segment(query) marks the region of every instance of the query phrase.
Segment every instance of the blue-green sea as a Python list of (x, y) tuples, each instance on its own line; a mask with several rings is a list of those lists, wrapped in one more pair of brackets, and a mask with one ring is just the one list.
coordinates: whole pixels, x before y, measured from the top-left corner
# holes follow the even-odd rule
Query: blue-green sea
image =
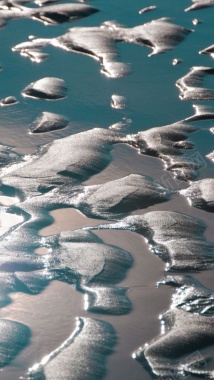
[[(161, 152), (144, 138), (146, 146), (137, 144), (133, 137), (152, 129), (177, 123), (195, 114), (193, 106), (208, 107), (210, 113), (214, 112), (214, 99), (182, 100), (176, 82), (189, 73), (193, 66), (214, 68), (213, 55), (198, 53), (214, 43), (213, 26), (214, 6), (185, 12), (191, 1), (96, 0), (74, 4), (94, 6), (100, 11), (78, 20), (50, 25), (31, 18), (11, 18), (0, 30), (0, 66), (0, 100), (13, 95), (18, 103), (0, 107), (0, 145), (10, 147), (5, 156), (0, 156), (1, 178), (0, 199), (1, 203), (0, 270), (4, 275), (0, 281), (0, 294), (3, 300), (0, 310), (0, 318), (15, 321), (25, 325), (30, 337), (9, 339), (0, 336), (0, 379), (5, 380), (90, 380), (102, 379), (111, 380), (190, 379), (207, 378), (205, 373), (194, 372), (197, 365), (181, 371), (181, 363), (196, 353), (205, 364), (204, 369), (214, 376), (213, 344), (206, 323), (206, 318), (213, 318), (212, 305), (208, 317), (201, 312), (207, 336), (203, 336), (191, 327), (192, 296), (196, 304), (203, 303), (203, 297), (192, 294), (175, 307), (172, 300), (177, 285), (156, 287), (165, 275), (189, 276), (209, 289), (208, 304), (213, 302), (213, 281), (212, 252), (205, 266), (184, 270), (176, 268), (167, 270), (167, 262), (155, 249), (167, 249), (161, 231), (154, 243), (154, 235), (158, 229), (158, 216), (155, 227), (146, 225), (147, 235), (133, 228), (115, 229), (96, 229), (92, 231), (99, 241), (85, 242), (79, 238), (62, 238), (62, 231), (84, 231), (89, 227), (117, 222), (124, 217), (162, 211), (180, 213), (197, 219), (204, 229), (204, 237), (193, 237), (210, 243), (212, 251), (214, 222), (212, 209), (193, 207), (190, 200), (180, 194), (179, 190), (188, 188), (194, 181), (214, 177), (213, 160), (207, 157), (214, 150), (213, 117), (202, 117), (190, 124), (198, 130), (186, 137), (194, 150), (181, 151), (199, 164), (195, 178), (176, 178), (169, 167), (175, 156)], [(36, 63), (13, 48), (19, 44), (37, 39), (54, 39), (65, 34), (69, 28), (85, 28), (98, 27), (108, 21), (122, 28), (132, 28), (163, 18), (190, 31), (179, 41), (177, 35), (172, 36), (172, 48), (162, 53), (149, 56), (153, 48), (137, 41), (116, 40), (117, 61), (127, 64), (129, 74), (114, 78), (102, 73), (102, 62), (92, 54), (66, 50), (50, 44), (41, 49), (49, 56), (42, 62)], [(108, 208), (114, 187), (102, 190), (106, 196), (99, 208), (107, 213), (96, 214), (97, 193), (88, 200), (89, 189), (82, 191), (82, 186), (88, 187), (107, 183), (132, 174), (147, 176), (165, 188), (166, 199), (143, 206), (138, 197), (130, 212), (123, 209), (129, 201), (125, 194), (118, 202), (120, 211), (114, 215), (114, 205)], [(142, 361), (133, 359), (133, 352), (160, 339), (173, 325), (172, 321), (163, 329), (159, 317), (173, 308), (187, 313), (186, 332), (191, 349), (174, 353), (173, 348), (178, 344), (175, 337), (163, 344), (166, 356), (155, 366), (159, 351)], [(69, 155), (81, 158), (76, 177), (71, 174), (76, 162), (66, 163), (66, 170), (58, 170), (59, 180), (49, 170), (52, 164), (60, 165), (67, 152), (63, 142), (45, 162), (44, 144), (92, 130), (92, 134), (84, 136), (84, 143), (72, 143)], [(64, 98), (51, 101), (23, 95), (22, 91), (31, 83), (46, 77), (55, 77), (63, 80), (67, 90)], [(72, 341), (74, 345), (74, 372), (68, 357), (63, 355), (65, 342), (78, 325), (76, 317), (104, 321), (108, 325), (94, 326)], [(59, 114), (69, 120), (68, 125), (64, 128), (43, 133), (29, 133), (42, 112)], [(94, 155), (97, 160), (94, 170), (93, 152), (88, 156), (89, 149), (98, 138), (93, 132), (95, 127), (125, 135), (109, 148), (103, 138)], [(102, 247), (91, 248), (90, 244), (110, 245), (129, 253), (131, 260), (120, 265), (119, 259), (109, 251), (102, 258), (107, 268), (104, 274), (96, 255)], [(214, 90), (214, 79), (212, 73), (199, 78), (201, 88)], [(111, 287), (124, 289), (127, 298), (122, 300), (124, 309), (112, 306), (118, 299)], [(196, 252), (196, 245), (188, 245), (195, 231), (184, 240), (188, 247), (182, 251), (182, 261), (186, 260), (185, 254)], [(125, 107), (112, 107), (112, 98), (115, 94), (125, 97)], [(35, 9), (40, 8), (34, 2), (24, 3), (15, 0), (8, 12), (13, 12), (13, 5)], [(41, 361), (45, 372), (29, 376), (29, 369)], [(5, 364), (1, 357), (14, 343), (18, 347)], [(182, 239), (186, 232), (178, 225), (178, 236), (167, 238), (171, 241)], [(3, 7), (8, 7), (7, 1), (0, 1), (0, 21)], [(54, 352), (47, 367), (42, 359)], [(4, 260), (8, 260), (7, 251), (13, 264), (4, 267)], [(157, 6), (152, 11), (140, 12), (144, 7)], [(83, 255), (92, 251), (89, 265)], [(12, 153), (17, 153), (17, 158), (6, 161)], [(165, 44), (164, 30), (160, 28), (159, 32)], [(71, 265), (68, 255), (76, 257), (77, 265), (74, 258)], [(109, 291), (108, 304), (102, 303)], [(118, 268), (111, 279), (111, 272), (118, 264)], [(21, 261), (30, 258), (26, 255), (32, 255), (34, 261)], [(90, 296), (95, 304), (90, 311)], [(199, 339), (209, 342), (200, 346)], [(160, 146), (166, 137), (160, 135)], [(208, 247), (201, 248), (202, 257)], [(101, 292), (95, 302), (97, 288)], [(59, 362), (50, 367), (57, 356)], [(22, 279), (22, 274), (33, 277)], [(94, 343), (99, 333), (99, 343)], [(59, 6), (63, 1), (53, 3)], [(214, 202), (211, 187), (210, 196)], [(83, 192), (86, 198), (79, 198)], [(113, 263), (106, 264), (113, 257)], [(81, 181), (76, 182), (81, 173)], [(82, 250), (80, 256), (78, 242)], [(180, 335), (176, 328), (175, 335)]]

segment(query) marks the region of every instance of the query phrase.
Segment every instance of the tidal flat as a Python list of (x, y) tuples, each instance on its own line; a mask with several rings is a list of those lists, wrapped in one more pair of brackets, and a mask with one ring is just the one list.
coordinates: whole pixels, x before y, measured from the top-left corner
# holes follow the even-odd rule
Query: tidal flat
[(214, 230), (214, 133), (213, 28), (214, 2), (200, 0), (139, 2), (96, 0), (92, 1), (2, 0), (0, 4), (0, 35), (1, 47), (0, 70), (0, 208), (0, 377), (4, 380), (105, 380), (198, 379), (214, 378), (214, 308), (213, 304)]

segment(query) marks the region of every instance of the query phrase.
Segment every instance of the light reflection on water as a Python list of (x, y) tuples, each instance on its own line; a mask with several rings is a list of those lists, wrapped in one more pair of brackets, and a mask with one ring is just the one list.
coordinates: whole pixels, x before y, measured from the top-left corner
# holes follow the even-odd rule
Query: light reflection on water
[(18, 224), (19, 224), (24, 221), (24, 218), (21, 216), (13, 214), (8, 213), (3, 210), (1, 210), (0, 213), (0, 235), (2, 235), (8, 231), (9, 229)]
[[(50, 28), (29, 20), (11, 21), (6, 28), (0, 30), (0, 40), (2, 48), (1, 64), (4, 70), (0, 74), (1, 82), (0, 99), (10, 95), (16, 96), (19, 101), (17, 105), (0, 109), (0, 143), (13, 146), (15, 151), (24, 154), (34, 153), (39, 146), (59, 138), (97, 127), (105, 128), (125, 118), (132, 119), (132, 123), (122, 132), (133, 133), (152, 127), (171, 123), (189, 116), (193, 113), (191, 103), (179, 101), (175, 82), (194, 65), (212, 66), (213, 62), (208, 56), (198, 56), (198, 51), (213, 43), (213, 37), (210, 32), (213, 22), (213, 11), (200, 11), (200, 18), (205, 22), (193, 28), (192, 21), (196, 13), (183, 14), (184, 5), (163, 0), (158, 3), (156, 11), (139, 16), (138, 12), (142, 7), (142, 1), (107, 1), (97, 0), (96, 5), (102, 11), (88, 19), (79, 21), (74, 25), (98, 25), (104, 21), (113, 19), (127, 26), (133, 26), (158, 17), (171, 16), (182, 25), (195, 30), (176, 50), (163, 55), (148, 58), (149, 48), (127, 44), (120, 45), (121, 60), (130, 64), (133, 72), (129, 77), (111, 80), (100, 73), (99, 63), (86, 56), (66, 52), (49, 47), (47, 51), (50, 55), (48, 59), (40, 64), (33, 63), (11, 50), (14, 45), (26, 40), (30, 34), (45, 37), (54, 37), (65, 32), (70, 25), (66, 24)], [(119, 322), (117, 317), (97, 316), (113, 323), (117, 330), (120, 339), (117, 351), (109, 360), (109, 373), (106, 378), (110, 380), (117, 378), (130, 379), (151, 379), (138, 364), (131, 360), (131, 352), (145, 341), (149, 341), (159, 333), (158, 313), (166, 311), (172, 291), (163, 289), (156, 291), (155, 282), (163, 276), (163, 263), (151, 254), (142, 238), (127, 231), (115, 231), (111, 234), (107, 231), (97, 233), (105, 242), (121, 246), (133, 254), (135, 262), (122, 286), (130, 286), (129, 297), (133, 306), (133, 312), (129, 315), (120, 317)], [(88, 316), (83, 307), (83, 296), (70, 285), (59, 282), (54, 282), (38, 296), (32, 296), (20, 293), (11, 295), (13, 302), (1, 310), (1, 317), (16, 320), (27, 324), (32, 330), (31, 345), (22, 352), (14, 361), (11, 366), (3, 370), (4, 380), (11, 380), (20, 375), (36, 362), (60, 345), (69, 336), (75, 325), (75, 316)], [(158, 180), (163, 172), (163, 166), (159, 159), (139, 156), (136, 150), (121, 145), (116, 148), (112, 163), (107, 169), (87, 181), (87, 184), (100, 183), (132, 173), (147, 174)], [(27, 84), (44, 76), (56, 76), (64, 79), (68, 88), (68, 97), (62, 101), (52, 102), (22, 98), (21, 92)], [(55, 220), (54, 224), (40, 231), (41, 236), (98, 224), (99, 220), (89, 219), (79, 212), (74, 210), (63, 209), (51, 212)], [(70, 125), (63, 130), (35, 136), (28, 134), (30, 126), (42, 111), (56, 112), (65, 116), (70, 120)], [(189, 213), (205, 221), (208, 226), (206, 233), (209, 240), (213, 239), (213, 220), (211, 215), (199, 210), (192, 209), (182, 197), (177, 196), (165, 205), (153, 206), (157, 210), (166, 209)], [(0, 233), (4, 233), (11, 227), (21, 222), (21, 217), (4, 212), (0, 213)], [(192, 137), (203, 154), (213, 144), (213, 135), (201, 133)], [(112, 109), (110, 105), (111, 96), (116, 93), (125, 96), (128, 101), (128, 108), (123, 110)], [(195, 275), (210, 286), (212, 285), (212, 275), (204, 273)], [(0, 203), (6, 206), (15, 204), (18, 200), (0, 196)], [(174, 58), (182, 58), (181, 65), (172, 66), (172, 62)], [(211, 176), (212, 170), (211, 165), (203, 170)], [(40, 256), (48, 253), (45, 249), (36, 251)], [(202, 139), (205, 149), (200, 145)], [(133, 286), (143, 284), (142, 288)]]
[(59, 282), (52, 282), (50, 286), (43, 292), (39, 295), (32, 296), (21, 293), (13, 294), (11, 296), (13, 302), (1, 310), (1, 317), (17, 321), (25, 324), (30, 327), (32, 334), (30, 346), (23, 350), (10, 367), (3, 368), (3, 375), (5, 380), (10, 380), (15, 379), (27, 372), (28, 368), (40, 361), (45, 356), (58, 347), (63, 341), (67, 339), (75, 327), (75, 318), (81, 313), (83, 300), (81, 294), (76, 292), (73, 287), (67, 284)]

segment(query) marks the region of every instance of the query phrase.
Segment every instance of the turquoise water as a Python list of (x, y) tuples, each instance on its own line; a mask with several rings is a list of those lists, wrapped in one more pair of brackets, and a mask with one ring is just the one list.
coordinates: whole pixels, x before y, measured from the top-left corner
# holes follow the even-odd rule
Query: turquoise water
[[(0, 108), (0, 144), (8, 146), (21, 155), (10, 162), (4, 157), (1, 164), (3, 185), (12, 186), (13, 192), (24, 202), (6, 210), (2, 199), (2, 225), (5, 212), (21, 215), (20, 226), (1, 238), (2, 272), (9, 272), (8, 278), (2, 277), (2, 300), (1, 317), (23, 323), (31, 332), (30, 343), (25, 341), (8, 363), (2, 365), (2, 380), (28, 379), (27, 371), (48, 355), (52, 354), (42, 376), (49, 380), (77, 379), (150, 379), (157, 375), (159, 379), (194, 377), (194, 372), (189, 369), (182, 375), (180, 366), (185, 350), (176, 357), (178, 368), (173, 372), (170, 366), (155, 373), (156, 365), (161, 348), (154, 354), (151, 348), (150, 371), (133, 359), (131, 354), (160, 335), (159, 315), (170, 309), (173, 290), (165, 286), (157, 289), (156, 284), (164, 275), (165, 266), (150, 242), (150, 247), (140, 234), (126, 230), (94, 230), (94, 236), (86, 239), (82, 236), (62, 237), (59, 233), (105, 224), (107, 219), (119, 220), (125, 216), (123, 202), (135, 192), (144, 191), (140, 187), (124, 194), (127, 184), (121, 190), (122, 201), (118, 200), (110, 181), (132, 174), (147, 175), (157, 181), (154, 186), (164, 185), (170, 191), (188, 187), (190, 182), (174, 180), (171, 170), (166, 171), (167, 160), (160, 153), (158, 145), (154, 154), (157, 158), (141, 154), (127, 143), (142, 148), (130, 137), (124, 142), (123, 138), (103, 137), (100, 131), (87, 133), (94, 128), (111, 131), (109, 126), (122, 122), (121, 134), (130, 135), (178, 122), (194, 114), (193, 104), (209, 106), (213, 112), (213, 100), (180, 100), (176, 81), (188, 73), (193, 65), (213, 67), (213, 58), (209, 55), (198, 55), (199, 51), (213, 44), (213, 21), (214, 7), (191, 12), (184, 12), (190, 1), (169, 3), (163, 0), (157, 2), (104, 1), (98, 0), (89, 3), (101, 11), (78, 21), (56, 25), (46, 25), (31, 19), (12, 19), (0, 31), (1, 55), (0, 59), (1, 73), (0, 99), (15, 95), (19, 103)], [(129, 29), (162, 17), (170, 18), (173, 23), (194, 31), (185, 36), (184, 40), (169, 51), (148, 57), (152, 48), (132, 43), (117, 42), (120, 62), (128, 63), (130, 74), (120, 78), (111, 78), (102, 74), (100, 62), (89, 56), (51, 46), (45, 46), (43, 51), (50, 55), (42, 63), (35, 63), (11, 49), (17, 45), (28, 40), (29, 36), (52, 39), (65, 34), (68, 28), (98, 26), (107, 21), (113, 21)], [(213, 214), (202, 209), (193, 208), (184, 196), (174, 194), (159, 205), (155, 195), (143, 208), (135, 198), (131, 198), (130, 215), (144, 214), (150, 211), (173, 211), (197, 218), (199, 223), (206, 224), (205, 236), (212, 248), (203, 247), (205, 254), (213, 250)], [(195, 146), (193, 151), (187, 151), (187, 155), (202, 162), (195, 179), (213, 178), (213, 161), (206, 157), (213, 149), (213, 135), (209, 130), (213, 125), (213, 119), (203, 118), (191, 124), (200, 130), (187, 137)], [(45, 77), (56, 77), (64, 80), (67, 90), (67, 97), (56, 101), (49, 101), (21, 96), (21, 92), (27, 85)], [(42, 112), (51, 112), (65, 116), (69, 121), (67, 128), (40, 134), (29, 134), (32, 124)], [(205, 361), (207, 370), (212, 367), (207, 358), (213, 354), (211, 329), (213, 325), (212, 320), (206, 325), (208, 346), (199, 344), (196, 337), (200, 335), (196, 328), (190, 337), (192, 345), (188, 357), (196, 352)], [(39, 153), (35, 161), (32, 155), (43, 145), (65, 137), (75, 136), (80, 132), (86, 132), (82, 140), (66, 140), (68, 145), (58, 145), (48, 157)], [(187, 272), (209, 288), (213, 288), (212, 259), (209, 260), (207, 271), (202, 271), (207, 264), (197, 267), (197, 273)], [(74, 330), (78, 332), (73, 349), (78, 360), (68, 376), (63, 370), (68, 355), (64, 353), (73, 340), (69, 338)], [(110, 106), (113, 93), (126, 97), (127, 108), (117, 109)], [(83, 328), (75, 324), (75, 317), (84, 318), (93, 326), (85, 333)], [(121, 256), (124, 249), (132, 259), (121, 260), (106, 244), (117, 246)], [(203, 80), (202, 87), (213, 89), (213, 77), (208, 75)], [(108, 188), (94, 194), (89, 185), (105, 184)], [(103, 321), (111, 326), (101, 329), (98, 323), (95, 327), (90, 318)], [(143, 8), (155, 4), (157, 9), (141, 14), (137, 13)], [(119, 214), (112, 215), (109, 210), (114, 210), (114, 198), (119, 204)], [(101, 255), (103, 249), (93, 248), (98, 238), (102, 239), (99, 243), (107, 253)], [(194, 230), (189, 241), (193, 240), (193, 246), (185, 249), (196, 250)], [(2, 186), (3, 195), (10, 197), (9, 188)], [(88, 264), (84, 253), (94, 251)], [(190, 310), (187, 314), (187, 327), (191, 325)], [(193, 291), (193, 302), (201, 302)], [(178, 241), (183, 235), (181, 221)], [(181, 60), (180, 64), (172, 65), (173, 59)], [(195, 18), (202, 22), (197, 25), (192, 25)], [(154, 232), (158, 227), (151, 224), (149, 228)], [(82, 366), (87, 365), (90, 370), (83, 372)], [(160, 230), (159, 240), (165, 245)], [(20, 159), (21, 167), (13, 167)], [(98, 334), (105, 347), (99, 345)], [(84, 243), (86, 248), (81, 252), (80, 245)], [(175, 158), (172, 153), (167, 153), (171, 160)], [(101, 356), (95, 354), (100, 346)], [(68, 148), (70, 164), (66, 159)], [(85, 268), (81, 262), (81, 254), (84, 259)], [(60, 376), (54, 369), (60, 367)], [(25, 6), (35, 8), (34, 3)], [(68, 256), (73, 253), (72, 263)], [(144, 231), (143, 236), (149, 239)]]

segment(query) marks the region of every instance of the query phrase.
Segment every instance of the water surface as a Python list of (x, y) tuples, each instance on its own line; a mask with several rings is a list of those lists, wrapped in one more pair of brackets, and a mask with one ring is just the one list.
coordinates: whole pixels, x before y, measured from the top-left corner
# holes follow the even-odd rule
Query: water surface
[[(56, 25), (45, 25), (41, 22), (30, 17), (9, 18), (6, 26), (0, 29), (1, 53), (1, 77), (0, 100), (13, 95), (18, 103), (1, 106), (0, 130), (1, 156), (1, 262), (5, 260), (11, 269), (1, 281), (1, 319), (23, 324), (26, 337), (20, 350), (11, 353), (11, 360), (2, 365), (1, 375), (4, 380), (27, 379), (29, 368), (40, 362), (47, 379), (52, 380), (55, 362), (66, 363), (67, 350), (74, 346), (76, 356), (83, 346), (85, 355), (75, 369), (76, 379), (151, 379), (155, 377), (183, 379), (188, 376), (194, 379), (213, 375), (213, 346), (211, 329), (213, 314), (209, 315), (210, 320), (206, 323), (206, 315), (194, 318), (203, 321), (210, 346), (200, 345), (201, 325), (192, 332), (191, 323), (187, 323), (190, 349), (185, 356), (176, 349), (178, 343), (175, 335), (156, 350), (155, 342), (160, 342), (161, 324), (158, 317), (173, 308), (175, 315), (181, 313), (172, 302), (174, 287), (155, 285), (166, 276), (164, 263), (144, 237), (132, 229), (118, 230), (109, 228), (109, 223), (117, 223), (128, 215), (145, 215), (162, 211), (181, 213), (197, 219), (197, 225), (204, 226), (204, 240), (213, 247), (213, 214), (201, 202), (190, 202), (188, 191), (191, 181), (213, 178), (213, 160), (208, 157), (213, 151), (213, 97), (209, 96), (214, 89), (213, 75), (198, 77), (190, 83), (192, 94), (188, 99), (181, 97), (176, 82), (189, 75), (192, 67), (213, 67), (213, 58), (208, 54), (198, 53), (213, 44), (213, 7), (183, 12), (192, 5), (192, 1), (170, 3), (165, 0), (151, 3), (97, 0), (89, 4), (100, 10), (73, 22), (67, 22), (65, 15), (54, 14)], [(170, 196), (161, 204), (154, 198), (151, 204), (136, 203), (128, 211), (119, 205), (116, 213), (106, 197), (100, 195), (103, 213), (91, 215), (87, 207), (87, 195), (93, 185), (107, 185), (111, 190), (111, 181), (132, 175), (148, 176), (162, 186)], [(84, 244), (91, 250), (91, 244), (113, 245), (116, 252), (126, 252), (132, 259), (127, 267), (119, 270), (118, 278), (111, 276), (111, 262), (106, 259), (107, 276), (102, 278), (97, 275), (86, 284), (82, 268), (72, 267), (69, 260), (73, 247)], [(190, 265), (173, 273), (173, 267), (166, 275), (190, 275), (212, 291), (213, 285), (212, 260), (206, 262), (196, 271)], [(101, 40), (81, 37), (77, 30), (72, 48), (65, 50), (60, 45), (69, 28), (78, 28), (89, 33), (95, 26)], [(117, 307), (117, 313), (107, 305), (90, 310), (87, 304), (87, 291), (96, 294), (110, 294)], [(13, 47), (25, 42), (33, 42), (36, 38), (46, 42), (29, 57), (42, 56), (41, 62), (36, 62)], [(151, 41), (145, 31), (139, 36), (134, 28), (147, 22), (146, 28), (159, 36), (163, 33), (163, 53), (151, 56), (157, 36)], [(102, 354), (97, 360), (89, 352), (96, 352), (99, 341), (79, 327), (77, 321), (82, 321), (94, 331), (99, 331), (100, 341), (106, 341), (106, 349), (100, 346)], [(34, 126), (43, 120), (41, 115), (53, 118), (44, 133), (31, 133)], [(163, 17), (171, 19), (171, 23), (185, 29), (166, 29), (162, 20), (155, 30), (151, 26)], [(147, 343), (146, 363), (131, 356)], [(134, 202), (124, 187), (121, 191), (122, 202)], [(90, 228), (100, 225), (106, 225), (105, 229), (91, 229), (94, 235), (77, 235)], [(178, 136), (183, 123), (196, 130)], [(103, 70), (103, 62), (92, 55), (98, 52), (102, 56), (110, 71)], [(89, 373), (79, 371), (83, 363), (89, 363)], [(92, 257), (101, 266), (100, 250)], [(191, 310), (185, 312), (184, 321), (191, 321)], [(179, 228), (176, 248), (179, 252), (179, 239), (184, 239)], [(210, 107), (197, 114), (195, 106)], [(79, 198), (82, 193), (86, 194), (86, 201), (80, 204)], [(32, 2), (23, 6), (33, 9), (39, 8)], [(145, 7), (157, 6), (147, 12), (139, 12)], [(164, 360), (161, 368), (157, 364), (161, 354)], [(77, 328), (79, 340), (71, 340)], [(92, 260), (85, 272), (94, 270)], [(14, 343), (11, 337), (8, 342), (9, 350)], [(158, 227), (150, 226), (159, 237)], [(42, 359), (51, 354), (47, 365)], [(61, 380), (66, 379), (62, 364)], [(183, 371), (182, 360), (186, 360), (187, 366)], [(193, 290), (193, 302), (199, 302)], [(171, 32), (170, 46), (165, 47)], [(210, 198), (213, 202), (212, 188), (209, 188)], [(100, 304), (93, 294), (94, 305)], [(198, 366), (197, 358), (201, 360), (202, 367)], [(151, 129), (173, 125), (169, 128)], [(18, 337), (14, 333), (15, 345)], [(3, 268), (0, 275), (5, 276)], [(169, 346), (172, 353), (168, 355)]]

